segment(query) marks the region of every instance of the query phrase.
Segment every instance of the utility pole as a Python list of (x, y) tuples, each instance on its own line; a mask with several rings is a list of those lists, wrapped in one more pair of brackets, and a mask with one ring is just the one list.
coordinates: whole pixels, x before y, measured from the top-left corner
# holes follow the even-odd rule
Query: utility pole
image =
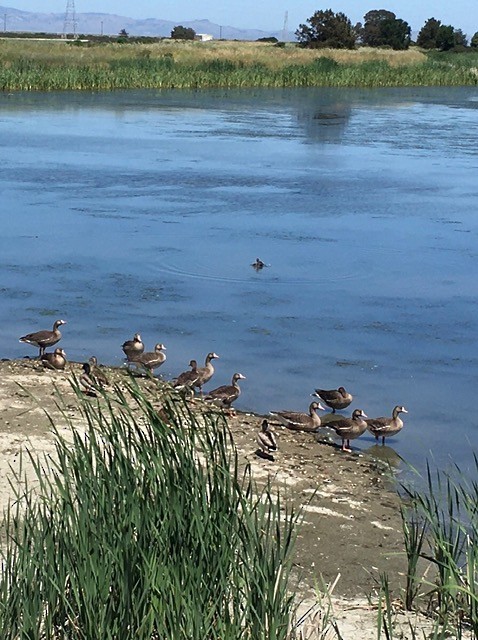
[(8, 31), (7, 30), (7, 13), (4, 13), (4, 32)]
[(64, 23), (63, 33), (63, 37), (67, 37), (68, 33), (72, 33), (74, 38), (76, 37), (76, 32), (77, 22), (76, 17), (75, 4), (74, 0), (67, 0)]
[(222, 26), (220, 26), (219, 29), (219, 39), (222, 39)]
[(103, 36), (103, 19), (101, 22), (101, 36)]
[(288, 25), (288, 11), (285, 11), (282, 36), (282, 41), (285, 42), (287, 37)]

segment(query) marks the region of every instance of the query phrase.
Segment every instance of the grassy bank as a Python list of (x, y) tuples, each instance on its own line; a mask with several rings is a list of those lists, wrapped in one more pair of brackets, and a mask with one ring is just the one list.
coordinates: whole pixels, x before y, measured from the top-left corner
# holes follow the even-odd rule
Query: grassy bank
[[(238, 450), (225, 417), (195, 403), (185, 403), (164, 383), (132, 380), (116, 385), (99, 399), (63, 394), (56, 396), (60, 409), (54, 421), (54, 451), (39, 459), (33, 452), (34, 475), (28, 477), (24, 463), (17, 482), (9, 477), (14, 495), (1, 529), (0, 632), (1, 640), (85, 639), (98, 638), (150, 640), (157, 638), (186, 638), (190, 640), (293, 640), (341, 640), (359, 636), (341, 633), (344, 615), (335, 618), (328, 595), (335, 585), (318, 587), (316, 603), (308, 601), (304, 617), (296, 609), (304, 593), (299, 587), (307, 554), (296, 555), (314, 509), (326, 504), (317, 476), (321, 465), (316, 465), (312, 491), (323, 495), (315, 507), (308, 501), (294, 511), (283, 498), (285, 488), (276, 491), (262, 475), (261, 488), (255, 484), (254, 465), (238, 465)], [(419, 491), (406, 486), (401, 516), (408, 564), (405, 583), (389, 561), (375, 582), (376, 588), (370, 593), (372, 634), (366, 639), (478, 638), (478, 553), (476, 549), (478, 484), (457, 474), (429, 473), (427, 486)], [(338, 542), (345, 521), (347, 543), (354, 547), (355, 594), (366, 595), (359, 569), (371, 538), (364, 534), (364, 517), (352, 504), (358, 496), (341, 486), (340, 500), (351, 498), (352, 520), (334, 517), (332, 509), (323, 509), (321, 519), (329, 519), (335, 567), (344, 568), (345, 549)], [(316, 534), (312, 539), (315, 583), (320, 586), (327, 542)], [(370, 526), (380, 528), (380, 545), (373, 548), (373, 562), (380, 562), (381, 546), (389, 544), (387, 519)], [(361, 490), (375, 501), (366, 484), (364, 470), (354, 455), (348, 462), (348, 470), (358, 472)], [(304, 470), (304, 441), (293, 464), (295, 480)], [(309, 616), (311, 634), (300, 635), (301, 620), (320, 609), (320, 616)], [(341, 465), (329, 450), (328, 467)], [(80, 415), (73, 412), (72, 396), (77, 399)], [(270, 471), (279, 475), (285, 470), (274, 465)], [(379, 491), (382, 500), (388, 500), (384, 486)], [(281, 434), (280, 450), (285, 448), (285, 434)], [(369, 562), (367, 571), (379, 571)]]
[(86, 434), (73, 430), (69, 442), (57, 433), (55, 462), (40, 460), (36, 463), (37, 489), (21, 491), (4, 524), (3, 535), (6, 539), (0, 582), (0, 634), (1, 640), (63, 638), (74, 640), (180, 638), (191, 640), (282, 639), (289, 637), (294, 604), (287, 589), (295, 517), (266, 486), (265, 491), (257, 491), (248, 472), (241, 474), (224, 417), (212, 415), (195, 416), (178, 396), (165, 396), (159, 412), (134, 383), (125, 391), (118, 388), (100, 404), (95, 401), (82, 404), (87, 425)]
[(399, 52), (390, 50), (362, 49), (355, 51), (326, 50), (316, 51), (301, 49), (291, 45), (278, 47), (268, 43), (220, 42), (205, 43), (165, 41), (149, 45), (102, 44), (75, 46), (60, 41), (46, 42), (14, 41), (0, 39), (0, 89), (4, 91), (33, 90), (105, 90), (151, 88), (155, 89), (183, 88), (188, 89), (222, 87), (316, 87), (325, 86), (348, 87), (434, 86), (476, 85), (478, 81), (478, 53), (427, 55), (417, 50)]

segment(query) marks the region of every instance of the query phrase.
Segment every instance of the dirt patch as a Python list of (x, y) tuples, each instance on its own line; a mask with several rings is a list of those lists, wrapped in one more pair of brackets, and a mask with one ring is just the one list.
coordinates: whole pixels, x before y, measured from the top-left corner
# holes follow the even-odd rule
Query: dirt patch
[[(370, 593), (376, 587), (380, 572), (389, 573), (391, 585), (398, 585), (405, 573), (405, 564), (398, 497), (390, 487), (385, 464), (369, 454), (343, 453), (335, 444), (319, 442), (316, 434), (292, 432), (279, 425), (273, 424), (279, 448), (272, 461), (257, 457), (256, 437), (263, 417), (241, 413), (228, 419), (242, 464), (250, 464), (255, 478), (259, 484), (269, 478), (296, 507), (302, 509), (295, 558), (297, 588), (304, 597), (312, 597), (316, 586), (323, 580), (330, 584), (340, 574), (335, 590), (335, 595), (350, 598)], [(16, 471), (21, 467), (30, 479), (33, 475), (27, 452), (35, 455), (52, 454), (54, 450), (49, 415), (58, 427), (68, 433), (64, 413), (81, 427), (79, 406), (70, 383), (73, 373), (79, 376), (81, 369), (80, 364), (70, 363), (66, 372), (45, 371), (38, 360), (0, 361), (0, 509), (4, 509), (12, 497)], [(111, 379), (120, 383), (126, 380), (125, 369), (106, 368)], [(58, 407), (58, 390), (63, 396), (63, 408)], [(156, 383), (148, 380), (143, 383), (147, 387)], [(196, 405), (201, 411), (202, 401), (196, 400)]]

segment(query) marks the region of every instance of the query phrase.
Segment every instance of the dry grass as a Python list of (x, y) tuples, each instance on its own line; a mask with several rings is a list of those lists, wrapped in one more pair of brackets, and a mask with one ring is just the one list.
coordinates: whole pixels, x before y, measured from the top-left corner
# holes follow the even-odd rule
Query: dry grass
[(303, 65), (308, 64), (321, 57), (326, 57), (343, 64), (358, 64), (362, 62), (377, 61), (386, 62), (392, 66), (401, 66), (424, 62), (426, 58), (425, 54), (416, 49), (405, 51), (382, 50), (371, 48), (362, 48), (355, 51), (330, 49), (314, 50), (299, 48), (290, 43), (281, 49), (269, 43), (229, 41), (214, 41), (203, 43), (199, 42), (166, 40), (153, 44), (141, 44), (121, 45), (116, 43), (77, 47), (69, 45), (60, 40), (50, 41), (9, 40), (0, 40), (0, 61), (7, 64), (21, 57), (35, 60), (46, 64), (91, 65), (100, 65), (129, 58), (142, 57), (152, 59), (172, 55), (176, 62), (187, 65), (218, 60), (225, 60), (246, 65), (260, 64), (272, 70), (277, 70), (290, 65)]

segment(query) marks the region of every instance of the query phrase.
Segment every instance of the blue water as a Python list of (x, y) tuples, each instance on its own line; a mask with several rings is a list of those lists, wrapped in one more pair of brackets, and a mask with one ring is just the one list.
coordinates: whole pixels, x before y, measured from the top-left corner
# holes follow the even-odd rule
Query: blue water
[[(186, 369), (191, 357), (201, 361), (211, 349), (220, 355), (211, 387), (228, 382), (236, 370), (247, 376), (236, 408), (264, 413), (279, 409), (305, 410), (315, 387), (330, 388), (343, 385), (355, 395), (354, 405), (371, 416), (388, 415), (396, 403), (409, 408), (404, 430), (387, 445), (421, 470), (427, 458), (444, 467), (452, 460), (466, 470), (478, 445), (478, 421), (474, 402), (478, 367), (478, 89), (472, 88), (393, 90), (266, 90), (179, 92), (146, 91), (102, 94), (13, 94), (0, 96), (0, 192), (2, 231), (0, 238), (0, 357), (34, 356), (36, 350), (18, 342), (19, 335), (51, 326), (56, 318), (67, 319), (61, 344), (71, 360), (82, 361), (94, 353), (103, 364), (122, 364), (121, 343), (139, 331), (149, 351), (157, 341), (166, 343), (168, 358), (160, 373), (167, 379)], [(358, 450), (368, 450), (375, 442), (366, 435), (353, 443)], [(271, 265), (256, 274), (250, 265), (258, 256)]]

